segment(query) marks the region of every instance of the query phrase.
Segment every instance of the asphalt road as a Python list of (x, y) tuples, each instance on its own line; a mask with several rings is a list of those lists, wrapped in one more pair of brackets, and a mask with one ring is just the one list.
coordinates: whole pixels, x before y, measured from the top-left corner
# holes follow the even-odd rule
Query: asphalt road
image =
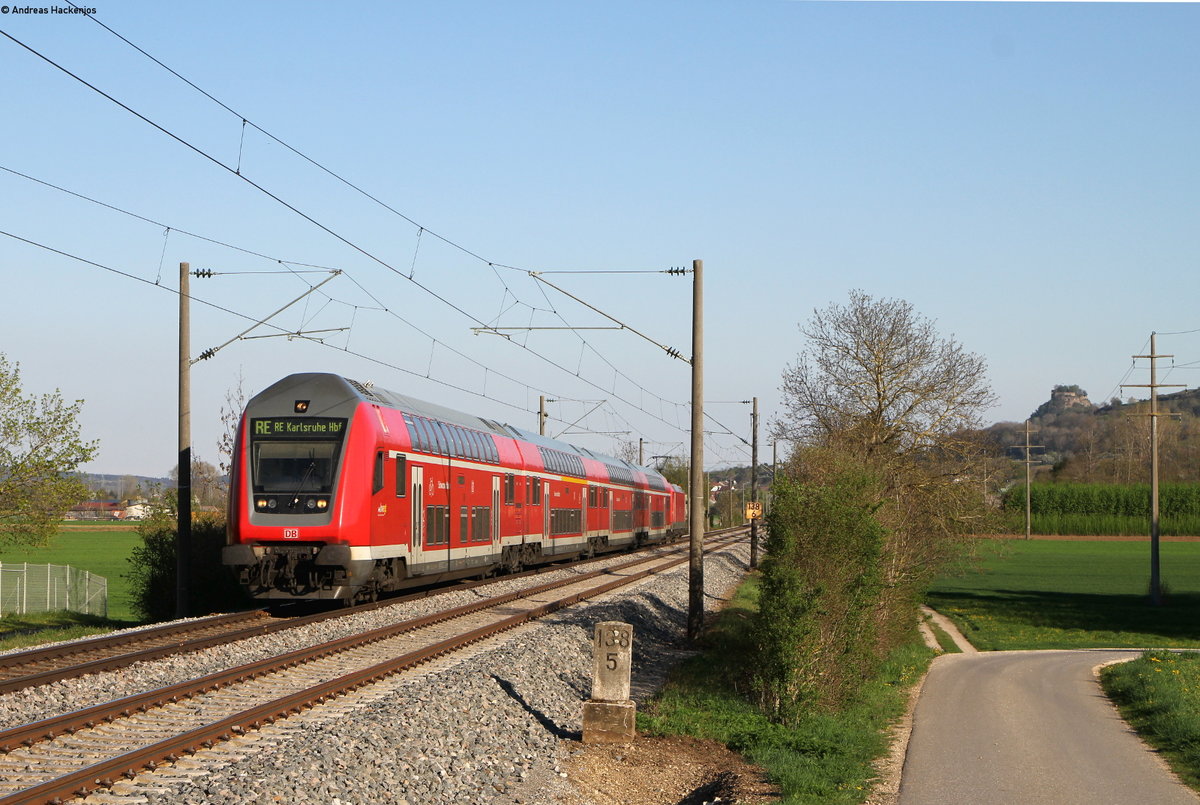
[(1125, 805), (1197, 805), (1200, 797), (1174, 779), (1163, 763), (1129, 730), (1105, 696), (1093, 674), (1093, 667), (1111, 660), (1137, 656), (1140, 651), (1088, 650), (949, 654), (936, 658), (918, 700), (900, 785), (898, 805)]

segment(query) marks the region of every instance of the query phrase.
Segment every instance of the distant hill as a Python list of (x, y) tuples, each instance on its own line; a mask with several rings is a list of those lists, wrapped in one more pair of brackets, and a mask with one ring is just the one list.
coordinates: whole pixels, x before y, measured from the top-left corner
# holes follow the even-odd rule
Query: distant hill
[(168, 477), (155, 477), (128, 475), (81, 473), (80, 476), (83, 481), (93, 492), (96, 499), (122, 500), (141, 497), (148, 497), (153, 490), (160, 489), (173, 488), (175, 484), (174, 480)]
[[(1139, 482), (1147, 480), (1149, 471), (1149, 401), (1133, 399), (1123, 401), (1115, 398), (1101, 405), (1094, 404), (1079, 386), (1055, 386), (1049, 398), (1030, 415), (1031, 443), (1042, 447), (1031, 452), (1042, 475), (1059, 480), (1080, 480), (1104, 482)], [(1158, 412), (1172, 415), (1159, 417), (1159, 449), (1160, 479), (1164, 481), (1200, 481), (1200, 389), (1191, 389), (1158, 396)], [(986, 439), (1014, 460), (1024, 459), (1025, 423), (1000, 422), (984, 430)]]

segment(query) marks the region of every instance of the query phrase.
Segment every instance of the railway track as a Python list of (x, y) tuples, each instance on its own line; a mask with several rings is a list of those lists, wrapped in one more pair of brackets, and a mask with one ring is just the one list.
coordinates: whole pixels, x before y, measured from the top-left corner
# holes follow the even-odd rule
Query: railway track
[[(461, 590), (561, 569), (561, 563), (550, 563), (540, 567), (504, 577), (434, 587), (372, 603), (304, 615), (285, 617), (274, 616), (264, 609), (219, 615), (34, 649), (0, 656), (0, 695), (86, 674), (114, 670), (139, 662), (155, 660), (176, 654), (197, 651), (214, 646), (348, 616), (452, 590)], [(578, 564), (582, 565), (613, 558), (611, 553)], [(711, 532), (711, 536), (718, 537), (724, 532)]]
[[(606, 568), (583, 572), (571, 578), (538, 585), (526, 590), (485, 598), (475, 603), (300, 650), (161, 689), (0, 732), (0, 803), (53, 803), (80, 796), (193, 753), (355, 689), (587, 599), (598, 596), (688, 561), (686, 544)], [(740, 532), (709, 540), (713, 550), (740, 538)]]

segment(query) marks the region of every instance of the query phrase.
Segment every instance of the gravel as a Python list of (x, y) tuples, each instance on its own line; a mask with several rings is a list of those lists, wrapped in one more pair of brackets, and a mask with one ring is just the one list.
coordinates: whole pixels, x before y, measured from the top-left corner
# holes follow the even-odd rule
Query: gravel
[[(669, 667), (688, 654), (683, 645), (688, 599), (687, 564), (608, 596), (479, 643), (473, 650), (427, 664), (419, 673), (398, 676), (242, 737), (88, 799), (83, 802), (206, 803), (328, 803), (334, 805), (457, 803), (552, 803), (568, 783), (558, 764), (561, 740), (579, 738), (582, 703), (590, 693), (592, 629), (596, 621), (626, 621), (634, 625), (633, 697), (641, 704), (660, 686)], [(483, 594), (475, 590), (461, 592), (221, 647), (0, 697), (0, 726), (18, 724), (288, 651), (306, 645), (465, 603)], [(741, 542), (705, 559), (706, 609), (712, 610), (747, 571), (748, 546)], [(544, 575), (535, 581), (515, 580), (489, 588), (488, 595), (543, 582)]]

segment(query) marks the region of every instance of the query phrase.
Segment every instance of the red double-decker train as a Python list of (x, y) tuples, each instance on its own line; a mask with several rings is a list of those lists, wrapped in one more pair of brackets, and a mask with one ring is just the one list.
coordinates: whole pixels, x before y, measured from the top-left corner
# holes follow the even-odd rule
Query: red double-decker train
[(255, 599), (365, 599), (413, 584), (519, 569), (540, 563), (675, 538), (686, 530), (685, 495), (656, 471), (506, 425), (331, 375), (292, 374), (251, 399), (240, 423), (230, 483), (228, 541), (221, 558)]

